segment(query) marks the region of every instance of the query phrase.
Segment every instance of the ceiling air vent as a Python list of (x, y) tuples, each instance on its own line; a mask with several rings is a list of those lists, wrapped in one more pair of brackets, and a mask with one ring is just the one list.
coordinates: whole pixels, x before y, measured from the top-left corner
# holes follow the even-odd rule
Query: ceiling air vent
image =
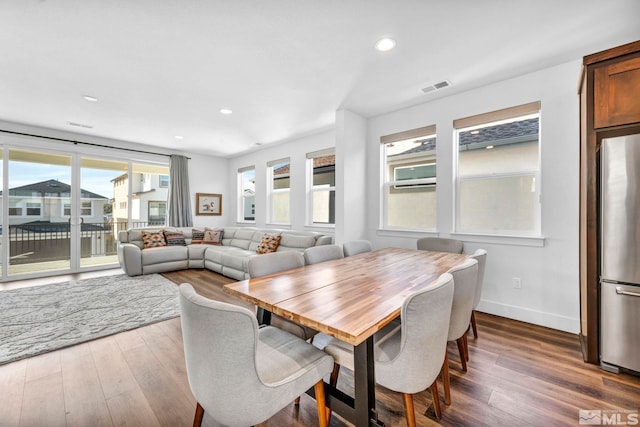
[(72, 122), (71, 121), (67, 122), (69, 125), (79, 127), (90, 129), (93, 128), (93, 125), (83, 124), (84, 123)]
[(448, 80), (444, 80), (444, 81), (439, 82), (428, 86), (421, 89), (423, 93), (428, 93), (441, 89), (451, 86), (451, 84)]

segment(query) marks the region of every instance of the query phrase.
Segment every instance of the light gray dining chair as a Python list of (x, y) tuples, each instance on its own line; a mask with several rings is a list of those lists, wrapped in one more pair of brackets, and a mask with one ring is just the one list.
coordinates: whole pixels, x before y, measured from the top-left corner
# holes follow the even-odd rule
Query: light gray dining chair
[[(248, 273), (253, 278), (265, 276), (304, 266), (305, 264), (303, 253), (296, 251), (285, 251), (283, 252), (275, 252), (258, 255), (250, 258), (248, 262)], [(306, 327), (275, 314), (271, 314), (271, 325), (284, 330), (306, 340), (311, 338), (318, 332), (310, 328)]]
[(372, 244), (367, 240), (355, 240), (344, 243), (343, 246), (344, 256), (346, 257), (356, 255), (361, 253), (368, 252), (372, 251)]
[(424, 250), (440, 252), (458, 253), (460, 254), (463, 252), (464, 246), (463, 242), (459, 240), (446, 238), (426, 237), (417, 240), (417, 250)]
[(340, 245), (322, 245), (320, 246), (315, 246), (307, 248), (303, 253), (306, 264), (310, 265), (331, 260), (340, 259), (344, 258), (343, 249)]
[[(424, 289), (415, 292), (406, 297), (402, 304), (401, 313), (402, 322), (389, 324), (374, 336), (374, 353), (376, 382), (388, 389), (402, 393), (406, 419), (409, 426), (415, 426), (415, 413), (413, 405), (413, 394), (430, 388), (432, 395), (434, 412), (437, 418), (441, 418), (441, 408), (438, 394), (437, 381), (445, 357), (454, 290), (453, 275), (446, 273), (438, 278), (435, 283)], [(331, 385), (336, 386), (340, 365), (353, 371), (354, 367), (353, 346), (330, 336), (322, 345), (323, 350), (334, 357), (335, 363), (330, 379)]]
[[(448, 341), (456, 341), (458, 348), (463, 372), (467, 371), (466, 333), (469, 327), (471, 315), (477, 282), (478, 264), (478, 260), (469, 258), (460, 264), (452, 268), (448, 272), (453, 276), (454, 284), (454, 292), (448, 336)], [(445, 360), (442, 366), (442, 373), (445, 399), (445, 403), (451, 404), (450, 387), (450, 381), (448, 357), (445, 352)]]
[(332, 372), (333, 358), (303, 340), (288, 333), (273, 327), (259, 327), (254, 313), (243, 307), (208, 299), (196, 293), (191, 285), (186, 283), (179, 286), (181, 321), (187, 374), (191, 390), (197, 401), (193, 426), (200, 427), (205, 412), (219, 424), (231, 426), (246, 426), (259, 424), (270, 418), (295, 398), (313, 386), (316, 396), (319, 425), (325, 427), (327, 423), (323, 377)]
[[(483, 249), (478, 249), (469, 257), (478, 260), (478, 267), (477, 282), (474, 299), (473, 308), (471, 316), (471, 326), (474, 337), (476, 340), (478, 337), (477, 326), (475, 316), (475, 310), (479, 303), (481, 298), (482, 290), (484, 281), (485, 269), (487, 255), (487, 251)], [(467, 361), (468, 359), (468, 352), (467, 354)]]

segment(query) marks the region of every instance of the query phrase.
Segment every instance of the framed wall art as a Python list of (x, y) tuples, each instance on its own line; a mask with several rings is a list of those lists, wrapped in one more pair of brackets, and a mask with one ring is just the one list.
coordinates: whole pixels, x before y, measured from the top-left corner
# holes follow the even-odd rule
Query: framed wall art
[(221, 215), (222, 211), (222, 195), (220, 194), (196, 193), (196, 215)]

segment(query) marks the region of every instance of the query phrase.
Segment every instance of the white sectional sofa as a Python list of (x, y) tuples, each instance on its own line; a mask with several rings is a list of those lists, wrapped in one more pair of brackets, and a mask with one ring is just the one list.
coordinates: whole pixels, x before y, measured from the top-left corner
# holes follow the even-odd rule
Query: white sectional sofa
[(238, 280), (249, 278), (247, 264), (250, 257), (257, 256), (256, 250), (265, 234), (280, 235), (281, 239), (276, 251), (303, 251), (308, 247), (331, 244), (332, 237), (314, 232), (301, 232), (273, 229), (260, 229), (252, 227), (224, 227), (222, 245), (200, 244), (192, 243), (192, 227), (173, 228), (169, 227), (148, 227), (143, 230), (168, 230), (181, 232), (185, 237), (186, 246), (166, 246), (143, 249), (142, 228), (121, 231), (118, 235), (118, 258), (121, 266), (127, 275), (132, 276), (191, 268), (205, 268)]

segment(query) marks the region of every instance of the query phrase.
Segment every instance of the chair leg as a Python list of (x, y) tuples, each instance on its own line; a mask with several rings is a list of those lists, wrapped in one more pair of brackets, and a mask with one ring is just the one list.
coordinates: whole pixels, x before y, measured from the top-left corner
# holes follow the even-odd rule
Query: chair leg
[(193, 423), (193, 427), (201, 427), (202, 422), (204, 413), (204, 410), (202, 406), (197, 402), (195, 415)]
[(330, 375), (330, 384), (332, 387), (336, 387), (337, 382), (340, 370), (340, 365), (336, 363), (334, 363), (333, 369)]
[(463, 337), (464, 348), (466, 361), (469, 361), (469, 352), (467, 335), (465, 334)]
[[(336, 387), (339, 374), (340, 370), (340, 365), (336, 363), (334, 363), (333, 369), (330, 375), (330, 385), (335, 388)], [(327, 423), (330, 423), (332, 412), (331, 408), (327, 408)]]
[(437, 379), (435, 379), (430, 388), (432, 396), (434, 412), (437, 419), (440, 419), (442, 415), (441, 410), (438, 391), (437, 383)]
[(445, 404), (449, 405), (451, 404), (450, 385), (450, 379), (449, 368), (448, 355), (445, 351), (445, 356), (441, 371), (443, 382), (444, 396)]
[(475, 310), (473, 310), (471, 316), (471, 325), (473, 333), (474, 339), (477, 339), (478, 337), (477, 327), (476, 323), (475, 314)]
[(328, 427), (328, 419), (326, 407), (324, 388), (324, 382), (322, 379), (316, 383), (314, 387), (315, 397), (316, 398), (319, 424), (320, 427)]
[(416, 425), (415, 414), (413, 402), (413, 395), (408, 393), (403, 393), (403, 399), (405, 410), (405, 415), (408, 427), (415, 427)]
[(299, 406), (300, 402), (300, 396), (298, 396), (294, 401), (294, 405)]
[(460, 357), (462, 366), (462, 371), (465, 372), (467, 371), (467, 367), (465, 354), (464, 349), (464, 344), (463, 337), (461, 337), (456, 340), (458, 347)]

